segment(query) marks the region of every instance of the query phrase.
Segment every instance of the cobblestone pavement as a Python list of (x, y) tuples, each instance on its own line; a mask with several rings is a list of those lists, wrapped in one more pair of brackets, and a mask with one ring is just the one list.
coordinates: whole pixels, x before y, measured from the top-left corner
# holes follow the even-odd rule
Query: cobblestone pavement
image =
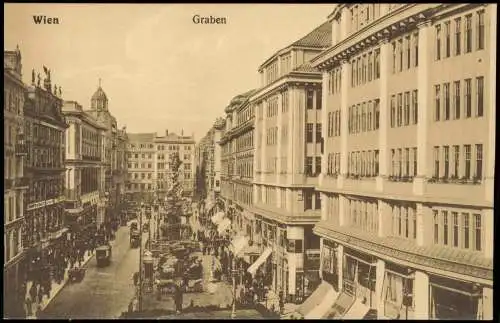
[[(82, 282), (68, 284), (54, 299), (47, 307), (40, 316), (41, 318), (52, 319), (107, 318), (116, 318), (120, 316), (123, 311), (126, 311), (129, 303), (134, 294), (134, 287), (132, 277), (134, 272), (138, 271), (139, 259), (139, 248), (131, 249), (129, 245), (129, 227), (121, 227), (117, 232), (112, 251), (112, 257), (111, 264), (107, 267), (97, 268), (95, 258), (91, 259), (87, 265), (87, 272)], [(147, 240), (147, 234), (144, 234), (143, 241)]]

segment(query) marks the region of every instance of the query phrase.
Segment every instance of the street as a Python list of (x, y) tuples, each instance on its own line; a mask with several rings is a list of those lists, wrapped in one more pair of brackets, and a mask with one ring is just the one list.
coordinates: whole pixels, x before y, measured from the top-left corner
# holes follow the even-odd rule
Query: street
[[(128, 305), (134, 294), (134, 287), (132, 277), (134, 272), (138, 271), (139, 259), (139, 248), (131, 249), (129, 245), (129, 226), (119, 228), (116, 234), (116, 238), (113, 245), (111, 263), (108, 267), (97, 268), (95, 257), (88, 262), (86, 275), (81, 283), (68, 283), (64, 288), (47, 307), (40, 317), (45, 319), (112, 318), (116, 318), (120, 316), (122, 312), (127, 310)], [(147, 240), (147, 234), (143, 234), (143, 241)]]

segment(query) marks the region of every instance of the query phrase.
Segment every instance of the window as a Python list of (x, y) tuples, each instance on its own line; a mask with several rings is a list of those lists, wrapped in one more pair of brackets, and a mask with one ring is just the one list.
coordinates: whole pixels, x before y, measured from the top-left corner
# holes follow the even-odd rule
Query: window
[(321, 173), (321, 157), (315, 157), (315, 174), (317, 175)]
[(433, 210), (434, 228), (434, 244), (439, 244), (439, 219), (438, 214), (439, 214), (437, 210)]
[(403, 39), (400, 39), (398, 42), (399, 60), (399, 71), (402, 71), (403, 67), (403, 54), (404, 50), (403, 45)]
[(417, 167), (418, 159), (417, 148), (413, 148), (412, 151), (413, 149), (413, 176), (417, 176), (417, 169), (418, 171)]
[(410, 150), (409, 148), (405, 148), (405, 176), (410, 176)]
[(447, 178), (448, 178), (449, 174), (449, 146), (444, 146), (443, 148), (444, 166), (444, 177)]
[(463, 248), (468, 249), (469, 249), (470, 243), (470, 235), (469, 228), (470, 230), (469, 221), (469, 213), (462, 213), (463, 231)]
[(483, 148), (482, 144), (476, 144), (476, 167), (475, 178), (479, 180), (482, 178), (482, 170), (483, 156), (482, 158), (483, 152)]
[(322, 92), (321, 90), (317, 90), (316, 93), (316, 108), (317, 110), (321, 110), (322, 108)]
[(407, 69), (409, 69), (411, 65), (411, 40), (410, 36), (407, 36), (405, 41), (406, 49), (406, 55)]
[(465, 82), (465, 108), (464, 106), (465, 112), (465, 116), (466, 118), (470, 118), (472, 113), (471, 114), (472, 110), (471, 103), (472, 105), (471, 94), (471, 79), (466, 79)]
[(459, 247), (459, 230), (458, 213), (456, 212), (451, 212), (452, 216), (452, 218), (453, 224), (452, 222), (453, 228), (452, 238), (453, 240), (453, 247)]
[(450, 22), (448, 21), (444, 23), (445, 29), (445, 56), (446, 58), (450, 57), (451, 52), (451, 48), (450, 29)]
[(396, 97), (397, 96), (393, 95), (391, 97), (391, 115), (390, 117), (391, 127), (395, 127), (395, 123), (396, 103)]
[(436, 31), (436, 60), (440, 60), (441, 58), (441, 25), (436, 25), (435, 29)]
[(413, 37), (414, 45), (414, 66), (417, 67), (418, 67), (418, 37), (418, 33), (415, 33)]
[(448, 211), (443, 211), (445, 210), (441, 211), (443, 227), (443, 243), (444, 245), (448, 245)]
[(412, 98), (413, 116), (413, 124), (417, 124), (418, 122), (418, 90), (413, 90), (412, 94)]
[(399, 93), (397, 96), (397, 125), (398, 127), (402, 126), (402, 106), (403, 105), (402, 98), (402, 93)]
[(477, 25), (478, 23), (477, 30), (477, 39), (476, 41), (477, 45), (477, 49), (480, 50), (484, 49), (485, 37), (484, 17), (484, 11), (479, 11), (477, 14)]
[(460, 55), (461, 51), (461, 19), (460, 17), (455, 19), (455, 55)]
[(439, 178), (439, 148), (440, 147), (436, 146), (434, 148), (434, 178)]
[(465, 162), (465, 177), (466, 179), (470, 179), (471, 171), (471, 145), (466, 145), (464, 146)]
[(375, 102), (375, 113), (374, 111), (375, 116), (374, 117), (375, 121), (375, 125), (374, 130), (379, 129), (379, 120), (380, 112), (379, 99), (376, 99)]
[(473, 214), (474, 220), (474, 236), (475, 246), (474, 246), (476, 251), (481, 251), (481, 246), (482, 248), (481, 242), (482, 238), (481, 231), (481, 215), (479, 214)]
[(306, 108), (309, 109), (313, 109), (314, 90), (308, 89), (307, 92)]
[(321, 197), (320, 192), (315, 192), (315, 208), (316, 210), (321, 209)]
[(371, 81), (372, 79), (373, 69), (372, 54), (371, 51), (368, 55), (368, 81)]
[(320, 143), (321, 142), (322, 134), (322, 125), (321, 123), (317, 123), (316, 126), (316, 143)]
[(305, 174), (308, 175), (312, 175), (312, 170), (313, 164), (312, 166), (313, 161), (313, 157), (306, 157)]
[(409, 125), (410, 121), (410, 92), (405, 92), (404, 95), (404, 124), (405, 126)]
[(313, 141), (313, 123), (307, 123), (306, 126), (306, 142), (308, 143), (312, 143)]
[(484, 78), (482, 77), (477, 77), (476, 80), (476, 87), (477, 101), (476, 106), (477, 104), (476, 115), (477, 117), (481, 117), (483, 116), (484, 106)]
[(460, 119), (460, 108), (461, 110), (460, 101), (460, 81), (455, 81), (454, 84), (454, 119)]
[(396, 71), (396, 44), (394, 41), (392, 44), (392, 59), (393, 57), (392, 64), (393, 62), (392, 67), (392, 72), (395, 73)]
[(439, 121), (440, 119), (440, 85), (435, 85), (435, 121)]
[(453, 151), (454, 157), (454, 172), (453, 177), (454, 175), (457, 179), (459, 175), (460, 157), (460, 148), (458, 145), (454, 145), (456, 146), (453, 146), (454, 153)]
[(443, 83), (444, 101), (444, 120), (449, 120), (450, 118), (450, 94), (449, 90), (450, 86), (450, 83), (445, 83), (444, 85)]
[(380, 76), (380, 49), (376, 49), (375, 52), (374, 58), (375, 72), (375, 79), (378, 79)]
[(470, 14), (465, 17), (465, 53), (468, 53), (472, 51), (472, 15)]

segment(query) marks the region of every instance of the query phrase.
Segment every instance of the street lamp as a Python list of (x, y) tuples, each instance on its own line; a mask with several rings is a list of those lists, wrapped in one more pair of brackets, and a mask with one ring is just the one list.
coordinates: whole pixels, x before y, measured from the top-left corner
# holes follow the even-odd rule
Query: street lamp
[(145, 203), (141, 202), (141, 207), (139, 215), (139, 238), (140, 248), (139, 253), (140, 251), (139, 268), (139, 276), (138, 297), (138, 309), (140, 313), (142, 310), (142, 281), (143, 283), (142, 266), (143, 249), (142, 238), (142, 220), (144, 209), (144, 204)]

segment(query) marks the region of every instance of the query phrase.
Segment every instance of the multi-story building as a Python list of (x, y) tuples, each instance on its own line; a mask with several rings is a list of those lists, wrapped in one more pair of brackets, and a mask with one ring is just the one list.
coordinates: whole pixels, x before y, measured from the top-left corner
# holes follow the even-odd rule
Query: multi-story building
[(65, 101), (62, 110), (68, 125), (66, 132), (66, 167), (65, 190), (66, 225), (70, 230), (73, 239), (79, 239), (94, 233), (98, 220), (104, 218), (104, 209), (98, 207), (104, 192), (101, 180), (103, 170), (102, 149), (104, 135), (107, 128), (98, 122), (90, 115), (82, 110), (82, 106), (74, 101)]
[(169, 186), (170, 171), (169, 168), (170, 155), (177, 152), (182, 163), (180, 180), (182, 181), (184, 194), (188, 196), (192, 194), (194, 179), (194, 140), (192, 136), (184, 136), (183, 132), (179, 135), (167, 131), (164, 136), (160, 136), (156, 133), (128, 133), (128, 148), (127, 153), (128, 157), (128, 192), (146, 198), (156, 192), (159, 197), (165, 194)]
[(254, 182), (253, 206), (250, 210), (256, 217), (255, 231), (262, 242), (263, 254), (250, 269), (254, 275), (257, 266), (269, 276), (268, 281), (275, 293), (282, 290), (286, 300), (298, 302), (312, 292), (318, 282), (320, 240), (312, 232), (313, 226), (320, 218), (321, 201), (315, 187), (318, 183), (318, 176), (321, 172), (322, 104), (321, 74), (308, 62), (331, 44), (331, 27), (329, 22), (325, 22), (304, 37), (279, 51), (265, 61), (259, 68), (262, 87), (250, 96), (250, 104), (254, 106), (256, 118), (255, 123)]
[(51, 71), (44, 67), (46, 76), (42, 85), (39, 73), (35, 81), (35, 71), (32, 72), (32, 80), (25, 93), (24, 116), (24, 131), (27, 153), (24, 165), (24, 174), (28, 177), (29, 189), (26, 198), (24, 214), (26, 223), (23, 239), (23, 245), (29, 248), (28, 255), (30, 262), (29, 267), (28, 280), (41, 279), (50, 279), (50, 270), (55, 264), (50, 262), (55, 258), (48, 256), (61, 252), (67, 239), (64, 221), (65, 143), (65, 133), (67, 126), (61, 110), (63, 103), (61, 96), (61, 89), (56, 87), (52, 91), (51, 76)]
[(98, 88), (91, 98), (91, 105), (90, 110), (84, 111), (94, 118), (107, 129), (104, 136), (104, 141), (102, 146), (104, 162), (104, 168), (101, 175), (104, 186), (104, 196), (101, 196), (100, 208), (104, 208), (104, 218), (98, 218), (98, 225), (106, 224), (107, 225), (118, 218), (124, 205), (124, 190), (123, 186), (125, 182), (126, 171), (120, 166), (124, 166), (123, 151), (120, 154), (120, 149), (123, 149), (123, 136), (117, 126), (117, 120), (110, 112), (108, 107), (109, 101), (99, 82)]
[(250, 90), (233, 98), (230, 103), (225, 109), (226, 116), (224, 133), (216, 145), (216, 149), (220, 149), (220, 153), (216, 153), (216, 158), (221, 160), (221, 170), (220, 175), (221, 185), (221, 191), (220, 196), (225, 202), (229, 208), (235, 210), (228, 213), (236, 228), (240, 232), (245, 233), (249, 240), (253, 241), (254, 222), (255, 218), (253, 214), (249, 210), (253, 203), (254, 129), (255, 113), (253, 105), (249, 104), (249, 98), (256, 90)]
[(492, 319), (493, 257), (493, 190), (495, 143), (497, 6), (490, 4), (338, 4), (330, 17), (332, 46), (311, 61), (323, 74), (323, 109), (318, 115), (325, 141), (320, 180), (317, 188), (321, 193), (322, 215), (313, 232), (321, 237), (322, 253), (321, 270), (322, 280), (332, 286), (338, 297), (328, 297), (338, 304), (328, 317), (347, 315), (354, 318), (361, 318), (371, 310), (380, 318), (455, 319)]
[(24, 140), (24, 99), (25, 87), (22, 81), (22, 72), (21, 55), (18, 47), (15, 51), (4, 51), (4, 279), (4, 318), (25, 318), (23, 307), (26, 290), (25, 284), (27, 267), (25, 249), (26, 245), (23, 244), (23, 234), (25, 230), (24, 206), (25, 192), (28, 188), (24, 175), (24, 160), (27, 152)]

